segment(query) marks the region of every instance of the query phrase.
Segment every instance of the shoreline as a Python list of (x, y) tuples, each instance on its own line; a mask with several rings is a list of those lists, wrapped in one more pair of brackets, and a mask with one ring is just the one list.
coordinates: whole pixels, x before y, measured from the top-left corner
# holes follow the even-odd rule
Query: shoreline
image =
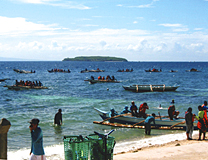
[(163, 159), (161, 160), (178, 159), (193, 160), (198, 159), (203, 160), (207, 159), (208, 155), (208, 153), (204, 152), (202, 149), (207, 147), (208, 138), (202, 141), (198, 141), (198, 134), (194, 134), (196, 135), (193, 135), (193, 140), (185, 140), (187, 139), (181, 140), (177, 140), (162, 144), (151, 145), (147, 147), (136, 148), (136, 149), (130, 151), (114, 154), (113, 159), (116, 160), (124, 160), (128, 159), (133, 160), (143, 159), (148, 160)]
[[(127, 160), (125, 159), (134, 160), (142, 159), (149, 160), (153, 160), (158, 159), (162, 160), (177, 159), (193, 160), (198, 159), (203, 160), (207, 159), (208, 155), (208, 153), (204, 152), (202, 149), (207, 147), (208, 141), (208, 139), (202, 141), (198, 141), (198, 131), (196, 131), (193, 135), (193, 140), (186, 140), (186, 137), (185, 132), (181, 134), (171, 134), (170, 137), (173, 137), (168, 139), (168, 141), (161, 141), (160, 137), (155, 138), (155, 137), (150, 137), (149, 139), (145, 139), (145, 141), (130, 141), (123, 143), (119, 143), (114, 147), (114, 151), (113, 158), (115, 160)], [(44, 148), (46, 155), (47, 160), (64, 160), (64, 148), (63, 144), (47, 147)], [(10, 159), (25, 160), (29, 158), (29, 149), (22, 149), (24, 150), (19, 150), (11, 154), (11, 151), (8, 155), (9, 160)], [(166, 135), (162, 136), (161, 137), (166, 138), (168, 138), (164, 136)], [(142, 143), (143, 145), (140, 144)]]

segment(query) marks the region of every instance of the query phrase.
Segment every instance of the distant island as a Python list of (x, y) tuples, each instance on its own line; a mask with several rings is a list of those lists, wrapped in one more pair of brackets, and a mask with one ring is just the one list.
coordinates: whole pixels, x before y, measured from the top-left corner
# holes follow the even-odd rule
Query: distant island
[(65, 58), (61, 61), (114, 61), (123, 62), (127, 62), (127, 59), (123, 58), (114, 57), (110, 57), (106, 56), (107, 57), (103, 56), (78, 56), (80, 57), (70, 58)]

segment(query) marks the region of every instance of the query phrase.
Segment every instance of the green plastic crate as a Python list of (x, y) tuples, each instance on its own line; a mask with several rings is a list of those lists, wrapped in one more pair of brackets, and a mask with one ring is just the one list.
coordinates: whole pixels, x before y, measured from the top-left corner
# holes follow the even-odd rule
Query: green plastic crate
[(64, 146), (65, 160), (89, 160), (90, 158), (90, 141), (86, 139), (83, 139), (79, 136), (64, 136), (63, 140), (64, 142)]
[[(92, 134), (88, 136), (87, 136), (91, 142), (90, 155), (90, 159), (93, 160), (105, 160), (106, 157), (107, 159), (108, 160), (113, 160), (113, 151), (115, 143), (115, 138), (110, 136), (108, 136), (106, 146), (107, 146), (107, 150), (105, 153), (105, 143), (104, 139), (100, 138), (97, 134)], [(104, 136), (103, 134), (102, 136)]]

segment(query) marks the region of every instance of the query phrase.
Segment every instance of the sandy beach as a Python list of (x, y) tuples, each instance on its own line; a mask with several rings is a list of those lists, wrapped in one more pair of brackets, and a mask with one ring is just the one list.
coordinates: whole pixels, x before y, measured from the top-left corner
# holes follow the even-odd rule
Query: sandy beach
[(178, 141), (178, 140), (164, 144), (160, 145), (156, 145), (142, 148), (138, 148), (129, 152), (121, 153), (114, 155), (114, 160), (127, 160), (125, 159), (134, 160), (158, 160), (156, 159), (164, 160), (175, 159), (188, 160), (193, 160), (197, 159), (202, 160), (208, 159), (208, 153), (203, 151), (203, 150), (207, 148), (208, 142), (208, 140), (198, 141), (198, 137), (199, 136), (195, 135), (192, 140), (184, 140)]

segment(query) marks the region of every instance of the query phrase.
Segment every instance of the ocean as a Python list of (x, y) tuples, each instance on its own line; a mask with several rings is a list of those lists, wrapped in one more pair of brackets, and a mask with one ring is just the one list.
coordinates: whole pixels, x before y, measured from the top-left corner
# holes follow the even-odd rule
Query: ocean
[[(119, 112), (122, 111), (125, 105), (130, 106), (132, 100), (137, 106), (146, 101), (150, 109), (146, 113), (154, 113), (163, 115), (167, 115), (167, 110), (172, 99), (175, 99), (176, 110), (180, 111), (179, 116), (183, 116), (188, 107), (192, 107), (195, 114), (199, 113), (197, 107), (207, 99), (208, 91), (208, 83), (207, 78), (208, 62), (86, 62), (46, 61), (35, 62), (23, 61), (0, 61), (0, 79), (10, 78), (4, 82), (0, 82), (0, 90), (1, 94), (0, 99), (0, 119), (5, 118), (11, 122), (11, 126), (8, 133), (8, 159), (11, 160), (15, 159), (20, 160), (28, 159), (29, 155), (31, 142), (28, 121), (33, 118), (40, 118), (40, 126), (43, 132), (44, 146), (47, 158), (53, 160), (63, 159), (64, 153), (63, 136), (68, 135), (81, 135), (86, 136), (95, 132), (106, 133), (115, 128), (115, 131), (110, 135), (115, 137), (116, 143), (114, 152), (118, 153), (124, 149), (129, 150), (135, 147), (141, 147), (145, 144), (164, 143), (171, 140), (171, 137), (185, 138), (185, 131), (157, 130), (152, 130), (151, 136), (146, 136), (143, 129), (117, 128), (103, 125), (93, 124), (93, 121), (100, 121), (102, 120), (93, 108), (95, 107), (108, 112), (112, 108)], [(181, 86), (174, 92), (156, 92), (136, 93), (124, 90), (122, 86), (134, 84), (154, 84), (177, 85)], [(11, 85), (15, 84), (15, 80), (22, 80), (41, 81), (44, 85), (50, 89), (36, 90), (8, 90), (4, 85)], [(93, 76), (96, 78), (99, 76), (108, 76), (107, 75), (113, 76), (122, 83), (104, 83), (90, 84), (84, 80)], [(63, 119), (63, 125), (60, 127), (53, 126), (54, 116), (60, 107), (62, 109)], [(72, 73), (50, 73), (47, 71), (55, 68), (60, 69), (70, 69)], [(35, 70), (37, 73), (29, 74), (22, 74), (14, 72), (13, 69), (28, 70)], [(79, 72), (85, 69), (101, 69), (106, 72), (92, 73), (94, 72), (84, 73)], [(162, 69), (162, 72), (156, 73), (151, 73), (143, 71), (152, 68)], [(116, 72), (120, 69), (130, 69), (133, 68), (134, 72)], [(185, 72), (192, 68), (196, 68), (202, 72)], [(169, 73), (171, 69), (179, 71), (177, 72)], [(163, 109), (158, 109), (160, 104)]]

